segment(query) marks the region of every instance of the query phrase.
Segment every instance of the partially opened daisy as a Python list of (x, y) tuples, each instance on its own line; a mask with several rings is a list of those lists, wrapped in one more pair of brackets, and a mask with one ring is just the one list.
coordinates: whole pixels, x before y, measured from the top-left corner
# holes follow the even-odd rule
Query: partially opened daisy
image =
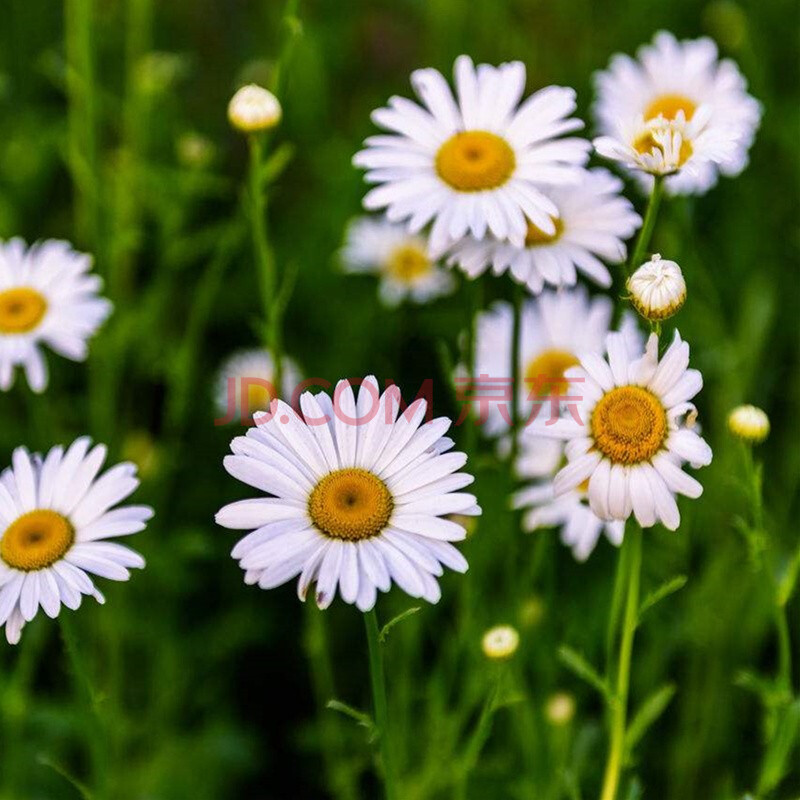
[[(562, 542), (571, 549), (576, 560), (585, 561), (593, 551), (602, 533), (617, 547), (621, 544), (624, 533), (624, 522), (617, 520), (602, 520), (588, 506), (588, 484), (584, 483), (556, 497), (552, 478), (563, 461), (563, 444), (555, 439), (531, 435), (523, 435), (516, 472), (527, 484), (512, 496), (513, 508), (525, 509), (522, 519), (523, 530), (530, 532), (543, 528), (559, 527)], [(553, 461), (555, 447), (555, 467), (544, 476), (538, 466), (547, 460)]]
[(474, 495), (460, 491), (474, 481), (471, 475), (461, 471), (468, 459), (464, 453), (449, 452), (454, 443), (444, 436), (452, 422), (444, 417), (422, 423), (427, 409), (425, 399), (418, 399), (399, 415), (401, 396), (395, 385), (381, 394), (374, 376), (363, 380), (357, 398), (348, 380), (338, 382), (334, 395), (306, 392), (300, 397), (301, 417), (282, 401), (273, 401), (271, 413), (261, 416), (245, 436), (234, 439), (223, 465), (231, 475), (264, 493), (259, 497), (231, 503), (217, 512), (216, 521), (224, 527), (251, 531), (233, 547), (232, 555), (245, 571), (245, 582), (272, 589), (298, 576), (297, 593), (302, 600), (314, 583), (317, 605), (328, 607), (338, 591), (344, 601), (366, 611), (374, 607), (378, 590), (387, 592), (393, 582), (411, 596), (437, 602), (441, 594), (437, 579), (445, 566), (463, 573), (468, 563), (451, 542), (465, 539), (465, 528), (443, 517), (450, 514), (480, 515)]
[(353, 273), (375, 273), (380, 276), (379, 295), (386, 305), (395, 306), (407, 298), (416, 303), (424, 303), (453, 291), (456, 282), (449, 272), (438, 265), (428, 252), (426, 239), (422, 236), (408, 233), (406, 226), (371, 217), (363, 217), (353, 221), (347, 228), (346, 241), (341, 253), (341, 260), (346, 271)]
[(611, 276), (604, 263), (620, 263), (626, 259), (626, 242), (641, 224), (641, 219), (629, 201), (621, 195), (623, 183), (603, 168), (581, 172), (582, 178), (579, 184), (542, 188), (544, 192), (557, 207), (560, 214), (553, 220), (555, 231), (547, 233), (528, 220), (524, 246), (519, 247), (509, 242), (502, 242), (490, 236), (478, 240), (468, 235), (456, 243), (448, 252), (447, 263), (460, 267), (471, 279), (490, 269), (496, 275), (509, 271), (514, 280), (525, 285), (533, 293), (541, 292), (545, 284), (573, 286), (579, 271), (603, 287), (611, 286)]
[[(719, 59), (716, 44), (709, 38), (679, 41), (670, 33), (662, 31), (655, 36), (653, 43), (640, 48), (637, 60), (620, 54), (613, 57), (608, 69), (596, 75), (597, 99), (594, 109), (602, 135), (624, 142), (641, 156), (652, 155), (652, 143), (667, 151), (666, 139), (659, 139), (670, 126), (657, 125), (650, 147), (646, 147), (646, 133), (637, 138), (634, 129), (661, 121), (665, 123), (683, 122), (680, 128), (681, 143), (675, 146), (675, 129), (672, 134), (671, 156), (664, 161), (675, 161), (679, 171), (667, 180), (667, 190), (676, 193), (703, 193), (715, 184), (719, 174), (737, 176), (747, 164), (749, 150), (760, 122), (761, 106), (747, 91), (747, 84), (733, 61)], [(636, 156), (629, 154), (628, 165), (637, 169)], [(610, 144), (604, 153), (610, 156)]]
[(254, 413), (268, 410), (275, 392), (280, 392), (281, 397), (290, 400), (300, 381), (300, 372), (296, 364), (291, 358), (284, 356), (282, 360), (282, 375), (280, 388), (275, 385), (276, 375), (274, 358), (269, 350), (258, 348), (236, 352), (225, 360), (218, 372), (215, 393), (216, 407), (225, 420), (249, 423)]
[(607, 340), (608, 361), (594, 353), (582, 354), (580, 366), (568, 370), (566, 377), (571, 383), (570, 391), (583, 396), (570, 413), (555, 422), (536, 420), (536, 432), (567, 440), (565, 451), (568, 463), (555, 477), (554, 488), (557, 498), (587, 483), (590, 508), (603, 520), (625, 520), (633, 513), (641, 526), (648, 527), (659, 521), (673, 531), (681, 521), (674, 494), (697, 498), (702, 492), (702, 485), (680, 468), (685, 461), (695, 468), (711, 463), (711, 449), (686, 420), (696, 419), (696, 408), (690, 401), (703, 386), (700, 371), (689, 368), (689, 347), (676, 332), (674, 340), (660, 360), (658, 353), (659, 339), (654, 333), (649, 338), (644, 355), (630, 347), (623, 335), (611, 332)]
[[(532, 416), (538, 402), (544, 402), (547, 407), (551, 395), (567, 396), (567, 384), (564, 378), (565, 370), (579, 363), (578, 354), (584, 352), (603, 353), (612, 313), (612, 302), (606, 297), (590, 298), (583, 286), (571, 290), (547, 291), (525, 303), (522, 309), (519, 347), (521, 384), (517, 388), (521, 418), (525, 422)], [(476, 328), (476, 355), (473, 373), (476, 393), (483, 398), (476, 401), (476, 409), (484, 433), (489, 436), (505, 433), (509, 430), (512, 383), (511, 359), (513, 338), (513, 309), (509, 303), (499, 302), (478, 316)]]
[(432, 222), (431, 245), (436, 250), (469, 233), (480, 240), (489, 232), (497, 238), (523, 245), (528, 219), (548, 235), (554, 234), (558, 208), (541, 190), (540, 185), (575, 182), (575, 167), (585, 163), (589, 144), (581, 139), (561, 136), (582, 127), (582, 122), (570, 116), (575, 110), (575, 90), (551, 85), (535, 93), (520, 105), (525, 85), (525, 66), (520, 62), (475, 67), (468, 56), (460, 56), (455, 63), (456, 101), (443, 75), (432, 68), (413, 72), (411, 82), (425, 108), (401, 97), (391, 97), (388, 106), (372, 113), (373, 122), (391, 133), (367, 138), (366, 147), (354, 157), (354, 164), (367, 169), (366, 181), (379, 185), (364, 197), (364, 206), (371, 210), (385, 208), (389, 221), (407, 220), (412, 234)]
[(21, 447), (14, 451), (11, 465), (0, 476), (0, 625), (4, 624), (8, 642), (18, 643), (23, 625), (33, 619), (41, 608), (48, 617), (56, 618), (62, 605), (72, 610), (80, 606), (83, 595), (91, 595), (102, 604), (105, 600), (89, 575), (120, 581), (128, 580), (130, 568), (144, 568), (144, 559), (136, 552), (109, 539), (136, 533), (144, 529), (153, 512), (150, 507), (139, 505), (116, 506), (137, 489), (136, 467), (128, 462), (116, 465), (98, 477), (106, 455), (106, 447), (99, 444), (90, 449), (90, 438), (81, 436), (65, 450), (60, 446), (53, 447), (43, 459)]
[(111, 313), (112, 307), (108, 299), (97, 296), (103, 285), (99, 276), (90, 274), (91, 259), (88, 255), (76, 252), (66, 241), (48, 240), (28, 247), (21, 239), (16, 238), (0, 244), (0, 389), (6, 391), (13, 385), (16, 367), (23, 366), (30, 389), (41, 393), (46, 387), (49, 373), (40, 346), (46, 345), (61, 355), (75, 361), (83, 361), (87, 355), (87, 341)]

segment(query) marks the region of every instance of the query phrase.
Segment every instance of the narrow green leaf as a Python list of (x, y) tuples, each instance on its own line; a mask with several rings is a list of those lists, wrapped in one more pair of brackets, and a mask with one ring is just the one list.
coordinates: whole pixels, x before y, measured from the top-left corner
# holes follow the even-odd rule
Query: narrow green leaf
[(72, 775), (67, 769), (50, 757), (44, 754), (38, 754), (37, 759), (38, 763), (51, 769), (67, 781), (80, 795), (85, 800), (94, 800), (94, 796), (87, 786)]
[(262, 166), (260, 177), (263, 185), (267, 185), (275, 181), (291, 162), (295, 152), (295, 148), (293, 144), (284, 142), (274, 151)]
[(667, 597), (683, 588), (689, 579), (684, 575), (677, 575), (661, 584), (658, 588), (648, 594), (643, 601), (639, 610), (639, 617), (640, 619), (648, 610)]
[(788, 762), (800, 729), (800, 697), (784, 709), (781, 715), (774, 735), (771, 739), (763, 761), (757, 794), (762, 797), (775, 789), (788, 772), (791, 766)]
[(357, 709), (350, 705), (342, 701), (335, 699), (331, 699), (326, 704), (326, 708), (342, 714), (352, 719), (360, 725), (368, 729), (374, 728), (374, 723), (370, 715)]
[(672, 699), (676, 691), (675, 684), (666, 684), (658, 689), (646, 698), (632, 718), (625, 737), (625, 749), (630, 753), (649, 728), (664, 711)]
[(379, 640), (382, 644), (386, 641), (388, 634), (394, 626), (420, 611), (422, 607), (411, 607), (395, 617), (383, 626), (379, 634)]
[(578, 677), (585, 681), (593, 687), (609, 700), (611, 699), (611, 693), (606, 682), (592, 665), (579, 653), (575, 650), (565, 645), (559, 648), (558, 652), (558, 656), (564, 665)]

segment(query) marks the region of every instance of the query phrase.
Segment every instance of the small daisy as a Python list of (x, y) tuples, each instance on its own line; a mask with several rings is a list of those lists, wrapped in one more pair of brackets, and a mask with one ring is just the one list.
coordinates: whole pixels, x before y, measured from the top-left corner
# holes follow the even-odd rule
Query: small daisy
[(225, 457), (224, 467), (233, 476), (267, 495), (228, 504), (217, 513), (217, 523), (227, 528), (253, 531), (238, 542), (231, 553), (245, 571), (245, 582), (265, 589), (277, 587), (298, 576), (297, 593), (304, 600), (311, 584), (316, 582), (316, 601), (321, 609), (329, 606), (338, 590), (343, 600), (365, 611), (374, 607), (378, 590), (388, 591), (393, 582), (410, 595), (436, 603), (441, 595), (437, 578), (443, 574), (443, 565), (464, 573), (468, 563), (451, 542), (465, 539), (464, 527), (443, 516), (453, 514), (476, 516), (481, 513), (474, 495), (460, 491), (473, 482), (473, 476), (460, 471), (468, 460), (464, 453), (449, 452), (454, 443), (444, 435), (452, 423), (445, 417), (422, 423), (428, 404), (420, 398), (399, 415), (400, 390), (392, 385), (380, 396), (377, 380), (371, 376), (363, 380), (357, 397), (347, 380), (338, 382), (334, 395), (305, 393), (300, 397), (301, 417), (282, 401), (273, 401), (271, 413), (257, 417), (257, 426), (231, 442), (232, 455)]
[[(526, 509), (522, 519), (523, 530), (530, 532), (547, 527), (560, 527), (562, 543), (571, 548), (574, 558), (582, 563), (592, 554), (602, 532), (615, 547), (621, 544), (624, 533), (624, 521), (600, 519), (588, 505), (588, 485), (584, 483), (556, 498), (552, 476), (563, 461), (563, 444), (557, 440), (533, 435), (523, 435), (520, 440), (521, 451), (517, 466), (517, 474), (524, 479), (535, 479), (512, 496), (513, 508)], [(546, 460), (553, 461), (553, 447), (557, 453), (556, 462), (552, 470), (545, 474), (538, 468), (531, 470), (529, 465), (533, 464), (537, 467)]]
[(129, 569), (145, 567), (144, 559), (128, 547), (105, 540), (142, 531), (154, 512), (147, 506), (115, 506), (134, 492), (139, 483), (134, 465), (129, 463), (116, 465), (97, 478), (106, 456), (106, 446), (97, 444), (90, 450), (90, 438), (81, 436), (65, 452), (62, 446), (53, 447), (43, 459), (21, 447), (13, 452), (12, 465), (0, 474), (0, 623), (4, 625), (9, 643), (18, 643), (23, 625), (34, 618), (40, 606), (47, 616), (56, 618), (62, 604), (73, 611), (81, 605), (82, 595), (91, 595), (102, 604), (105, 599), (88, 575), (123, 581), (130, 577)]
[[(579, 363), (578, 354), (584, 351), (602, 354), (612, 314), (612, 302), (606, 297), (590, 298), (583, 287), (557, 292), (547, 291), (524, 304), (521, 317), (519, 373), (522, 377), (521, 385), (517, 387), (521, 420), (529, 420), (535, 408), (534, 399), (545, 404), (543, 415), (548, 413), (550, 395), (567, 395), (567, 384), (563, 377), (565, 370)], [(476, 331), (476, 352), (473, 389), (486, 399), (476, 401), (475, 407), (485, 435), (492, 436), (508, 432), (511, 403), (511, 365), (513, 322), (513, 310), (509, 303), (499, 302), (478, 316)]]
[(603, 287), (611, 286), (611, 275), (603, 262), (620, 263), (626, 259), (625, 240), (631, 237), (642, 222), (629, 201), (621, 195), (623, 182), (602, 168), (583, 172), (580, 184), (542, 189), (560, 211), (554, 221), (555, 231), (550, 235), (528, 221), (524, 246), (520, 247), (488, 237), (480, 241), (468, 236), (459, 241), (449, 250), (447, 264), (459, 266), (471, 279), (491, 268), (493, 274), (500, 275), (508, 270), (513, 278), (537, 295), (546, 284), (574, 286), (578, 270)]
[(390, 222), (406, 220), (412, 234), (432, 222), (431, 245), (436, 251), (469, 233), (480, 240), (489, 232), (499, 240), (509, 240), (522, 247), (529, 219), (547, 235), (556, 233), (557, 206), (540, 190), (541, 183), (558, 184), (576, 182), (576, 167), (585, 163), (589, 146), (585, 140), (561, 135), (580, 129), (584, 123), (569, 116), (575, 111), (575, 90), (552, 86), (537, 91), (520, 105), (525, 83), (525, 66), (520, 62), (475, 67), (468, 56), (460, 56), (455, 63), (456, 101), (443, 75), (432, 68), (414, 71), (411, 83), (426, 109), (402, 97), (391, 97), (388, 107), (373, 111), (372, 120), (391, 134), (369, 137), (365, 148), (354, 157), (354, 165), (367, 169), (366, 181), (379, 185), (365, 196), (364, 205), (368, 210), (385, 209)]
[(416, 303), (425, 303), (435, 298), (452, 292), (455, 287), (455, 282), (451, 274), (437, 265), (428, 253), (426, 240), (422, 236), (409, 234), (405, 226), (369, 217), (363, 217), (353, 221), (348, 227), (345, 244), (341, 253), (341, 259), (346, 271), (353, 273), (378, 273), (381, 277), (378, 294), (387, 306), (395, 306), (407, 298)]
[(484, 633), (481, 642), (483, 652), (486, 657), (492, 660), (504, 661), (509, 659), (517, 652), (520, 642), (520, 637), (518, 632), (513, 626), (504, 624), (495, 626)]
[(107, 299), (98, 296), (103, 281), (96, 275), (88, 274), (92, 258), (76, 251), (65, 241), (49, 240), (27, 247), (23, 240), (16, 238), (0, 244), (0, 389), (6, 391), (13, 385), (16, 366), (23, 366), (30, 389), (38, 393), (45, 390), (48, 378), (47, 366), (40, 348), (42, 343), (72, 361), (83, 361), (87, 356), (87, 341), (111, 313), (112, 305)]
[[(734, 62), (727, 59), (719, 60), (717, 48), (711, 38), (677, 41), (672, 34), (663, 31), (656, 34), (653, 43), (639, 49), (638, 60), (619, 54), (613, 57), (607, 70), (596, 75), (597, 99), (594, 109), (602, 135), (619, 139), (620, 125), (630, 127), (638, 120), (646, 125), (660, 118), (667, 123), (681, 120), (694, 128), (682, 134), (682, 143), (677, 148), (677, 161), (681, 162), (680, 150), (690, 144), (694, 150), (703, 149), (715, 140), (731, 142), (731, 146), (718, 151), (715, 158), (683, 158), (686, 167), (667, 180), (667, 190), (678, 194), (703, 193), (715, 184), (719, 173), (730, 176), (738, 175), (747, 164), (749, 150), (759, 125), (762, 111), (760, 104), (748, 94), (746, 82)], [(628, 136), (622, 139), (629, 144), (637, 140)], [(638, 147), (645, 149), (641, 140)]]
[(703, 386), (700, 371), (689, 368), (689, 348), (676, 331), (674, 340), (660, 360), (658, 356), (659, 338), (651, 334), (643, 356), (620, 334), (609, 334), (607, 344), (608, 362), (595, 352), (582, 355), (580, 367), (570, 369), (565, 377), (573, 383), (575, 393), (583, 396), (574, 408), (577, 419), (568, 413), (553, 425), (537, 419), (535, 432), (567, 440), (565, 451), (568, 463), (555, 477), (554, 492), (558, 498), (587, 482), (590, 509), (603, 520), (625, 520), (633, 513), (641, 526), (649, 527), (660, 521), (670, 530), (678, 529), (680, 517), (674, 494), (679, 493), (696, 499), (702, 492), (701, 484), (680, 469), (684, 461), (696, 468), (711, 463), (711, 449), (686, 420), (694, 421), (697, 409), (690, 401)]
[[(216, 385), (215, 396), (218, 412), (228, 419), (248, 423), (256, 412), (269, 410), (272, 399), (270, 385), (274, 388), (275, 364), (272, 354), (268, 350), (255, 348), (237, 352), (228, 358), (219, 369)], [(280, 391), (283, 398), (290, 399), (300, 382), (300, 373), (294, 361), (284, 356), (282, 364), (282, 377)]]

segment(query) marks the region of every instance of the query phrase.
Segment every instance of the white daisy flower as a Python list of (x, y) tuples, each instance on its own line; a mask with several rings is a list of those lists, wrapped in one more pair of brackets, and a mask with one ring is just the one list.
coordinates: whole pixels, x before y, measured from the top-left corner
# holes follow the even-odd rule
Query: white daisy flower
[(680, 469), (685, 461), (695, 468), (710, 464), (713, 455), (709, 447), (692, 426), (683, 423), (686, 418), (695, 420), (696, 408), (690, 401), (702, 387), (702, 374), (697, 370), (689, 368), (689, 347), (676, 332), (674, 340), (660, 360), (658, 356), (659, 338), (651, 334), (643, 356), (620, 334), (609, 334), (607, 342), (608, 362), (595, 352), (582, 355), (580, 367), (570, 369), (565, 376), (571, 383), (570, 391), (583, 397), (574, 407), (575, 417), (570, 413), (548, 426), (542, 419), (536, 422), (535, 432), (567, 440), (565, 451), (568, 463), (555, 477), (554, 490), (557, 497), (573, 490), (588, 480), (588, 493), (591, 510), (603, 520), (625, 520), (633, 513), (641, 526), (649, 527), (659, 521), (672, 531), (678, 528), (680, 517), (674, 494), (679, 493), (696, 499), (702, 492), (701, 484)]
[(27, 247), (23, 240), (16, 238), (0, 244), (0, 389), (6, 391), (13, 385), (16, 366), (23, 366), (30, 389), (38, 393), (46, 388), (48, 377), (47, 366), (39, 345), (44, 344), (63, 356), (74, 361), (86, 360), (87, 341), (111, 313), (112, 305), (107, 299), (97, 296), (103, 285), (100, 276), (88, 274), (91, 265), (91, 257), (74, 251), (68, 242), (49, 240)]
[(629, 201), (621, 195), (623, 182), (604, 169), (583, 170), (581, 182), (573, 186), (546, 187), (542, 190), (558, 208), (559, 214), (554, 220), (555, 231), (550, 235), (528, 221), (524, 246), (520, 247), (488, 237), (479, 241), (467, 235), (448, 251), (447, 264), (459, 266), (470, 278), (475, 278), (490, 268), (495, 276), (509, 271), (514, 280), (525, 285), (534, 294), (541, 292), (545, 284), (574, 286), (578, 270), (603, 287), (611, 286), (611, 275), (603, 262), (619, 263), (625, 260), (627, 253), (625, 243), (641, 224), (641, 219)]
[(476, 68), (468, 56), (460, 56), (455, 63), (456, 101), (444, 77), (434, 69), (415, 70), (410, 79), (425, 108), (401, 97), (391, 97), (388, 107), (373, 111), (372, 120), (391, 134), (369, 137), (365, 148), (354, 157), (354, 165), (367, 169), (366, 181), (379, 185), (364, 197), (364, 206), (370, 210), (385, 208), (389, 221), (408, 220), (409, 230), (414, 234), (432, 221), (431, 246), (437, 250), (469, 233), (481, 240), (489, 230), (495, 238), (523, 245), (528, 218), (547, 235), (554, 235), (558, 208), (541, 190), (540, 184), (575, 183), (577, 167), (586, 162), (589, 143), (579, 138), (557, 138), (583, 127), (583, 122), (569, 116), (575, 111), (575, 90), (551, 85), (533, 94), (520, 105), (525, 83), (525, 67), (520, 61), (494, 66), (482, 64)]
[(12, 465), (0, 474), (0, 623), (4, 625), (9, 643), (18, 643), (23, 625), (34, 618), (40, 607), (48, 617), (56, 618), (62, 604), (73, 611), (80, 606), (83, 595), (90, 595), (103, 604), (104, 598), (91, 579), (90, 574), (117, 581), (129, 580), (131, 568), (144, 568), (145, 561), (137, 552), (107, 539), (141, 532), (154, 511), (146, 506), (115, 506), (135, 491), (139, 484), (134, 464), (120, 463), (97, 478), (106, 456), (106, 446), (98, 444), (90, 450), (90, 438), (81, 436), (66, 450), (61, 446), (53, 447), (43, 459), (21, 447), (13, 452)]
[[(266, 349), (254, 348), (236, 352), (225, 360), (219, 370), (216, 382), (215, 399), (218, 411), (227, 421), (249, 422), (256, 412), (268, 410), (273, 399), (270, 392), (275, 389), (275, 362), (271, 353)], [(282, 360), (282, 375), (280, 391), (282, 397), (290, 401), (301, 380), (300, 372), (296, 364), (291, 358), (284, 356)]]
[[(543, 415), (549, 413), (550, 395), (566, 396), (568, 386), (563, 376), (566, 369), (579, 363), (578, 354), (584, 351), (602, 353), (611, 318), (613, 307), (609, 297), (590, 298), (583, 287), (557, 292), (547, 291), (524, 304), (521, 316), (519, 373), (522, 377), (521, 385), (517, 387), (522, 422), (532, 417), (537, 402), (544, 403)], [(476, 348), (472, 393), (483, 398), (475, 401), (475, 411), (487, 437), (505, 433), (509, 430), (512, 385), (511, 364), (513, 329), (513, 309), (509, 303), (499, 302), (478, 315), (476, 330)]]
[[(602, 533), (617, 547), (621, 544), (624, 533), (624, 522), (616, 520), (602, 520), (588, 506), (588, 484), (584, 483), (556, 498), (552, 477), (563, 462), (564, 446), (559, 440), (525, 434), (520, 439), (521, 449), (516, 471), (521, 478), (532, 481), (512, 496), (512, 506), (517, 509), (525, 509), (522, 519), (523, 530), (530, 532), (547, 527), (559, 527), (562, 543), (569, 547), (577, 561), (583, 562), (591, 555)], [(557, 455), (555, 466), (544, 475), (539, 467), (546, 460), (553, 461), (554, 450)]]
[(442, 269), (428, 253), (426, 240), (421, 236), (408, 233), (405, 226), (369, 217), (363, 217), (353, 221), (348, 227), (345, 244), (341, 252), (341, 260), (346, 271), (353, 273), (376, 273), (380, 275), (379, 294), (382, 301), (389, 306), (395, 306), (407, 298), (421, 304), (443, 295), (451, 293), (455, 287), (455, 280), (447, 270)]
[(443, 574), (443, 565), (464, 573), (468, 563), (451, 542), (465, 539), (465, 528), (443, 516), (453, 514), (476, 516), (481, 513), (474, 495), (460, 491), (473, 482), (473, 477), (461, 471), (468, 457), (463, 453), (449, 452), (454, 443), (444, 435), (452, 423), (445, 417), (422, 423), (428, 404), (420, 398), (399, 415), (400, 390), (392, 385), (380, 396), (377, 380), (371, 376), (363, 381), (357, 397), (346, 379), (338, 383), (333, 397), (306, 392), (300, 397), (301, 417), (282, 401), (273, 402), (271, 413), (257, 418), (257, 426), (232, 442), (233, 455), (225, 457), (224, 467), (233, 476), (268, 496), (234, 502), (219, 511), (215, 520), (226, 528), (252, 530), (231, 551), (245, 571), (245, 582), (268, 590), (299, 576), (297, 592), (303, 601), (312, 583), (316, 583), (316, 603), (322, 608), (329, 606), (338, 590), (344, 600), (365, 611), (375, 606), (377, 590), (388, 591), (393, 581), (409, 595), (437, 603), (440, 593), (437, 577)]
[[(631, 169), (652, 175), (667, 176), (682, 174), (687, 176), (687, 180), (700, 181), (703, 175), (716, 164), (724, 162), (735, 150), (736, 142), (730, 131), (706, 127), (709, 116), (708, 107), (700, 107), (690, 121), (685, 121), (682, 110), (676, 119), (670, 121), (660, 117), (648, 122), (639, 117), (632, 121), (620, 121), (615, 135), (598, 137), (593, 143), (598, 153)], [(646, 185), (648, 189), (652, 187), (652, 178)]]
[[(727, 59), (719, 60), (716, 44), (708, 38), (678, 42), (670, 32), (656, 33), (653, 43), (639, 49), (638, 60), (618, 54), (613, 57), (607, 70), (596, 75), (597, 100), (594, 109), (602, 135), (620, 139), (620, 125), (629, 129), (637, 119), (648, 124), (660, 118), (668, 123), (681, 119), (695, 128), (681, 133), (682, 141), (672, 152), (677, 151), (677, 165), (681, 171), (666, 180), (667, 191), (680, 194), (705, 192), (715, 184), (719, 174), (737, 176), (747, 164), (749, 150), (760, 122), (762, 110), (760, 104), (748, 94), (746, 82), (733, 61)], [(715, 142), (729, 142), (730, 146), (717, 149), (714, 157), (687, 157), (685, 148), (688, 142), (694, 151), (707, 149)], [(640, 153), (652, 151), (640, 140), (638, 147)], [(637, 140), (629, 135), (621, 138), (629, 145)], [(642, 168), (629, 160), (628, 166)]]

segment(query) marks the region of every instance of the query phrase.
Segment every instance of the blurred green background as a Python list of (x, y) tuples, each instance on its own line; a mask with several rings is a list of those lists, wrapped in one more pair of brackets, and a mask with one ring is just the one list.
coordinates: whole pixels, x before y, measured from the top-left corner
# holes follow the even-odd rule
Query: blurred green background
[[(766, 110), (747, 171), (701, 198), (669, 201), (661, 215), (652, 248), (683, 265), (690, 297), (677, 322), (705, 379), (699, 417), (716, 459), (699, 477), (707, 489), (701, 500), (682, 504), (683, 524), (676, 535), (657, 527), (645, 534), (644, 592), (679, 573), (689, 576), (686, 587), (649, 613), (637, 635), (632, 692), (634, 706), (667, 683), (676, 694), (636, 749), (623, 796), (676, 800), (733, 800), (756, 788), (765, 769), (778, 769), (763, 797), (800, 797), (797, 745), (775, 721), (790, 701), (774, 692), (776, 641), (768, 581), (734, 520), (748, 508), (740, 486), (741, 453), (725, 432), (726, 411), (743, 400), (759, 404), (771, 415), (772, 435), (756, 453), (764, 462), (768, 569), (782, 575), (799, 547), (800, 418), (798, 232), (798, 5), (791, 2), (652, 2), (395, 0), (391, 2), (301, 2), (292, 20), (275, 0), (66, 0), (4, 0), (0, 28), (0, 237), (63, 238), (94, 254), (116, 312), (92, 343), (87, 366), (48, 357), (52, 375), (47, 394), (35, 398), (21, 382), (0, 398), (0, 463), (21, 443), (40, 450), (86, 432), (111, 445), (112, 457), (137, 460), (144, 481), (136, 500), (155, 505), (156, 519), (132, 541), (149, 563), (129, 584), (104, 584), (105, 608), (87, 600), (73, 620), (96, 695), (93, 715), (67, 669), (57, 624), (41, 616), (26, 628), (20, 646), (0, 648), (0, 797), (10, 800), (81, 797), (79, 783), (99, 786), (94, 797), (146, 800), (378, 798), (365, 729), (323, 705), (331, 697), (368, 709), (366, 654), (360, 614), (338, 602), (324, 615), (299, 604), (292, 585), (267, 593), (246, 586), (229, 553), (235, 534), (215, 527), (212, 515), (222, 504), (249, 494), (222, 470), (222, 459), (238, 427), (215, 427), (212, 391), (217, 366), (228, 353), (258, 343), (257, 281), (241, 201), (247, 146), (226, 124), (226, 103), (246, 80), (277, 86), (285, 116), (269, 147), (286, 164), (270, 189), (270, 233), (280, 268), (299, 270), (285, 325), (285, 348), (307, 375), (332, 380), (371, 373), (396, 380), (410, 400), (425, 378), (434, 378), (435, 413), (458, 415), (445, 376), (466, 318), (462, 293), (424, 308), (381, 309), (372, 279), (344, 277), (335, 262), (345, 223), (359, 211), (364, 186), (349, 160), (372, 129), (368, 113), (394, 93), (410, 95), (409, 72), (432, 65), (449, 74), (458, 53), (492, 63), (520, 58), (528, 67), (528, 91), (553, 82), (578, 89), (580, 115), (588, 118), (592, 75), (617, 51), (632, 53), (663, 27), (684, 38), (710, 34), (740, 66)], [(601, 701), (557, 657), (566, 643), (599, 665), (617, 552), (605, 541), (585, 565), (576, 564), (551, 531), (525, 537), (506, 505), (510, 479), (487, 445), (475, 464), (476, 491), (486, 512), (464, 550), (472, 566), (467, 576), (445, 576), (442, 601), (396, 626), (386, 647), (390, 702), (404, 780), (403, 800), (452, 797), (485, 800), (594, 797), (598, 792), (605, 752)], [(504, 702), (467, 787), (458, 768), (482, 705), (498, 679)], [(500, 621), (520, 627), (522, 648), (499, 677), (480, 651), (481, 632)], [(558, 689), (575, 696), (577, 713), (568, 726), (549, 725), (542, 709)], [(794, 686), (800, 685), (800, 603), (795, 595), (788, 608), (795, 661)], [(414, 604), (397, 590), (378, 604), (384, 620)], [(482, 281), (485, 298), (511, 296), (506, 277)]]

